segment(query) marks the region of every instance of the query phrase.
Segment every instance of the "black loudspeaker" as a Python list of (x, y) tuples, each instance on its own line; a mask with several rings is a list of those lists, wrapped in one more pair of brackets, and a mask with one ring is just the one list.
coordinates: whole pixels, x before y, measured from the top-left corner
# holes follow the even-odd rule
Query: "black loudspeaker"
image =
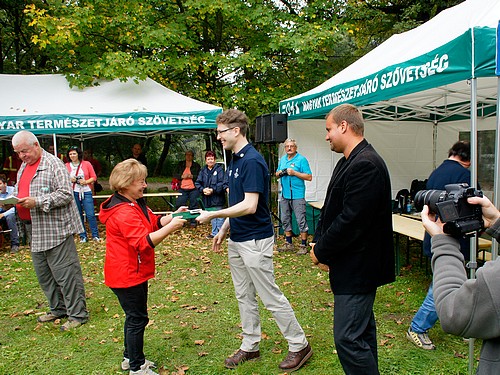
[(255, 143), (280, 143), (284, 142), (287, 138), (287, 114), (267, 114), (256, 117), (256, 126)]

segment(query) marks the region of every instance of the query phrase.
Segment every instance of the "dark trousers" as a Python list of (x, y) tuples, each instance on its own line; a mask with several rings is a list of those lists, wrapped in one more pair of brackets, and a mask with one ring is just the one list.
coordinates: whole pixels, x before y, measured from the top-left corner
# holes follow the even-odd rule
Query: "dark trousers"
[(74, 240), (71, 234), (65, 241), (51, 249), (46, 251), (36, 252), (31, 252), (33, 264), (39, 284), (45, 295), (49, 303), (51, 312), (57, 316), (62, 316), (66, 315), (70, 318), (82, 322), (86, 322), (89, 315), (86, 306), (86, 301), (83, 277), (79, 260)]
[[(197, 199), (199, 196), (199, 192), (196, 188), (194, 189), (189, 189), (191, 190), (183, 189), (179, 189), (179, 193), (183, 194), (182, 195), (177, 197), (176, 204), (176, 209), (177, 209), (181, 206), (186, 206), (188, 201), (189, 201), (189, 205), (188, 207), (190, 210), (198, 208), (198, 204)], [(196, 223), (196, 219), (191, 219), (191, 223)]]
[(176, 209), (180, 207), (180, 206), (184, 206), (187, 205), (188, 200), (189, 202), (189, 209), (194, 209), (198, 208), (198, 204), (197, 199), (199, 196), (199, 191), (196, 189), (189, 189), (191, 190), (183, 189), (179, 189), (179, 193), (183, 194), (182, 195), (177, 197), (176, 204)]
[(126, 315), (124, 326), (124, 358), (130, 359), (130, 369), (137, 372), (145, 362), (145, 356), (143, 351), (144, 341), (144, 332), (149, 320), (147, 310), (147, 303), (148, 285), (147, 281), (139, 285), (127, 288), (111, 288), (117, 297), (122, 308)]
[(337, 352), (344, 371), (347, 375), (379, 375), (378, 364), (376, 325), (373, 309), (376, 291), (366, 294), (338, 295), (334, 295), (334, 339)]

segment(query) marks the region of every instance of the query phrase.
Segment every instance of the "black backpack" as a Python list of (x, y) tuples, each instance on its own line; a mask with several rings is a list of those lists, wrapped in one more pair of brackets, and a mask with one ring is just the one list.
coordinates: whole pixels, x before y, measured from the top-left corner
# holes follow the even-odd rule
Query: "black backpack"
[(416, 193), (421, 190), (425, 190), (426, 189), (427, 179), (423, 180), (414, 179), (411, 184), (409, 195), (410, 193), (410, 197), (413, 202), (414, 201)]

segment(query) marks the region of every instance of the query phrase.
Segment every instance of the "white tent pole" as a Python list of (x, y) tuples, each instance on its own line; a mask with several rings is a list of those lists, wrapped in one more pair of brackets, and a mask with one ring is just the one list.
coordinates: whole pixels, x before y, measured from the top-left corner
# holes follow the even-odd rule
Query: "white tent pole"
[[(470, 144), (470, 152), (471, 164), (470, 168), (471, 174), (471, 185), (477, 188), (477, 108), (477, 78), (473, 77), (471, 80), (471, 102), (470, 117), (471, 121)], [(476, 236), (470, 238), (470, 260), (468, 264), (470, 271), (470, 279), (475, 279), (476, 275), (477, 261), (476, 251), (477, 247)], [(470, 375), (474, 374), (474, 338), (469, 338), (469, 356), (468, 369)]]
[(56, 135), (54, 132), (53, 137), (54, 153), (54, 155), (58, 156), (57, 141)]
[[(471, 176), (471, 186), (476, 187), (478, 186), (477, 179), (477, 154), (478, 150), (477, 143), (477, 78), (473, 78), (471, 81), (471, 112), (470, 117), (471, 121), (470, 142), (470, 159), (471, 164), (470, 168)], [(476, 238), (471, 238), (470, 258), (471, 266), (471, 278), (475, 278), (476, 262)]]
[(227, 162), (226, 153), (223, 147), (222, 150), (222, 151), (224, 163), (225, 171), (227, 171)]
[[(500, 201), (500, 190), (499, 173), (498, 169), (500, 165), (500, 113), (499, 109), (500, 105), (500, 76), (497, 80), (497, 92), (496, 115), (496, 129), (495, 152), (495, 160), (493, 196), (493, 202), (495, 207), (499, 207)], [(498, 242), (493, 239), (491, 252), (492, 256), (492, 260), (496, 259), (498, 255)]]
[[(474, 28), (471, 29), (472, 36), (471, 41), (472, 48), (471, 61), (472, 59), (471, 69), (472, 73), (471, 86), (470, 113), (471, 126), (470, 137), (470, 158), (471, 164), (470, 166), (471, 176), (470, 180), (473, 187), (477, 187), (477, 108), (477, 79), (475, 76), (475, 68), (474, 53), (475, 49)], [(477, 262), (476, 243), (478, 233), (477, 235), (470, 238), (470, 260), (468, 264), (470, 271), (469, 279), (475, 279), (476, 277)], [(474, 350), (475, 342), (474, 338), (469, 338), (468, 369), (469, 375), (473, 375), (474, 371)]]
[(433, 161), (432, 170), (435, 170), (437, 166), (437, 143), (438, 129), (437, 127), (438, 123), (435, 119), (433, 122)]

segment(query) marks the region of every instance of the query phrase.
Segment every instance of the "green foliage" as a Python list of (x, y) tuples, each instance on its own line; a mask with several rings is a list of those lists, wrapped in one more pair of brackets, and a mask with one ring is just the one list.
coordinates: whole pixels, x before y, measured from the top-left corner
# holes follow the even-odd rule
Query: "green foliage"
[[(185, 228), (169, 237), (156, 248), (157, 275), (150, 283), (148, 307), (150, 320), (145, 337), (145, 352), (147, 357), (158, 363), (160, 375), (175, 375), (184, 374), (201, 375), (226, 373), (222, 361), (239, 347), (241, 330), (238, 309), (225, 253), (216, 254), (211, 251), (211, 242), (204, 237), (210, 230), (207, 224), (194, 229)], [(10, 255), (5, 248), (0, 255), (0, 323), (3, 328), (0, 332), (0, 374), (97, 374), (102, 375), (121, 374), (119, 367), (122, 357), (124, 315), (115, 296), (103, 283), (103, 267), (105, 243), (77, 244), (83, 272), (90, 319), (88, 323), (70, 333), (59, 332), (60, 323), (37, 324), (36, 317), (48, 310), (45, 298), (39, 287), (27, 248), (14, 255)], [(410, 321), (425, 296), (431, 277), (419, 265), (419, 250), (413, 247), (411, 266), (403, 268), (401, 276), (392, 284), (379, 288), (375, 305), (375, 313), (378, 330), (378, 345), (380, 373), (384, 375), (445, 374), (466, 374), (468, 345), (460, 338), (445, 334), (438, 325), (431, 330), (430, 336), (437, 346), (436, 351), (425, 351), (417, 348), (405, 338), (405, 333)], [(277, 283), (290, 301), (315, 353), (299, 374), (343, 374), (342, 369), (335, 351), (332, 335), (333, 298), (327, 274), (312, 265), (308, 256), (298, 256), (292, 253), (276, 253), (274, 257), (275, 275)], [(279, 374), (278, 364), (286, 355), (287, 345), (269, 312), (261, 306), (262, 336), (260, 360), (242, 365), (230, 374)], [(480, 344), (476, 343), (476, 357)]]
[(131, 77), (141, 80), (148, 76), (168, 87), (192, 97), (228, 108), (237, 107), (245, 111), (251, 119), (262, 113), (276, 112), (278, 101), (309, 89), (324, 81), (395, 33), (407, 30), (429, 19), (442, 9), (457, 4), (461, 0), (434, 0), (424, 3), (417, 0), (326, 1), (322, 0), (302, 1), (246, 0), (179, 0), (166, 2), (158, 0), (84, 0), (14, 1), (10, 0), (0, 3), (2, 64), (0, 71), (7, 73), (18, 72), (27, 73), (58, 72), (66, 74), (72, 85), (82, 87), (96, 84), (96, 79), (124, 79)]
[(0, 3), (0, 73), (31, 74), (51, 72), (47, 65), (48, 58), (43, 49), (32, 41), (34, 34), (28, 24), (30, 20), (25, 16), (24, 11), (25, 7), (31, 4), (38, 6), (43, 6), (44, 1), (40, 0), (2, 0)]
[[(246, 112), (252, 124), (256, 116), (277, 111), (279, 101), (313, 88), (335, 74), (394, 34), (410, 29), (429, 19), (442, 9), (457, 4), (461, 0), (406, 0), (390, 1), (384, 0), (286, 1), (264, 0), (178, 0), (174, 1), (146, 0), (36, 0), (28, 1), (7, 0), (0, 2), (0, 73), (64, 73), (72, 85), (80, 87), (96, 85), (99, 79), (143, 79), (150, 77), (165, 86), (192, 98), (229, 108), (238, 108)], [(93, 147), (111, 165), (128, 154), (128, 141), (119, 142), (113, 139), (102, 148)], [(166, 152), (157, 157), (161, 146), (151, 142), (149, 152), (159, 159), (159, 167), (154, 169), (156, 174), (168, 167), (162, 165)]]
[(228, 108), (236, 106), (246, 111), (251, 118), (263, 112), (275, 111), (279, 100), (320, 82), (332, 74), (330, 61), (339, 59), (335, 55), (336, 42), (343, 38), (344, 31), (332, 15), (336, 13), (334, 9), (329, 10), (327, 19), (322, 17), (325, 5), (300, 8), (285, 8), (275, 1), (249, 1), (245, 2), (230, 0), (216, 2), (205, 0), (168, 2), (131, 0), (110, 2), (97, 0), (82, 2), (51, 2), (48, 7), (30, 6), (26, 11), (32, 20), (31, 24), (36, 30), (33, 42), (49, 54), (62, 72), (66, 73), (74, 86), (86, 86), (94, 84), (96, 78), (105, 79), (135, 77), (142, 79), (148, 76), (181, 93)]

